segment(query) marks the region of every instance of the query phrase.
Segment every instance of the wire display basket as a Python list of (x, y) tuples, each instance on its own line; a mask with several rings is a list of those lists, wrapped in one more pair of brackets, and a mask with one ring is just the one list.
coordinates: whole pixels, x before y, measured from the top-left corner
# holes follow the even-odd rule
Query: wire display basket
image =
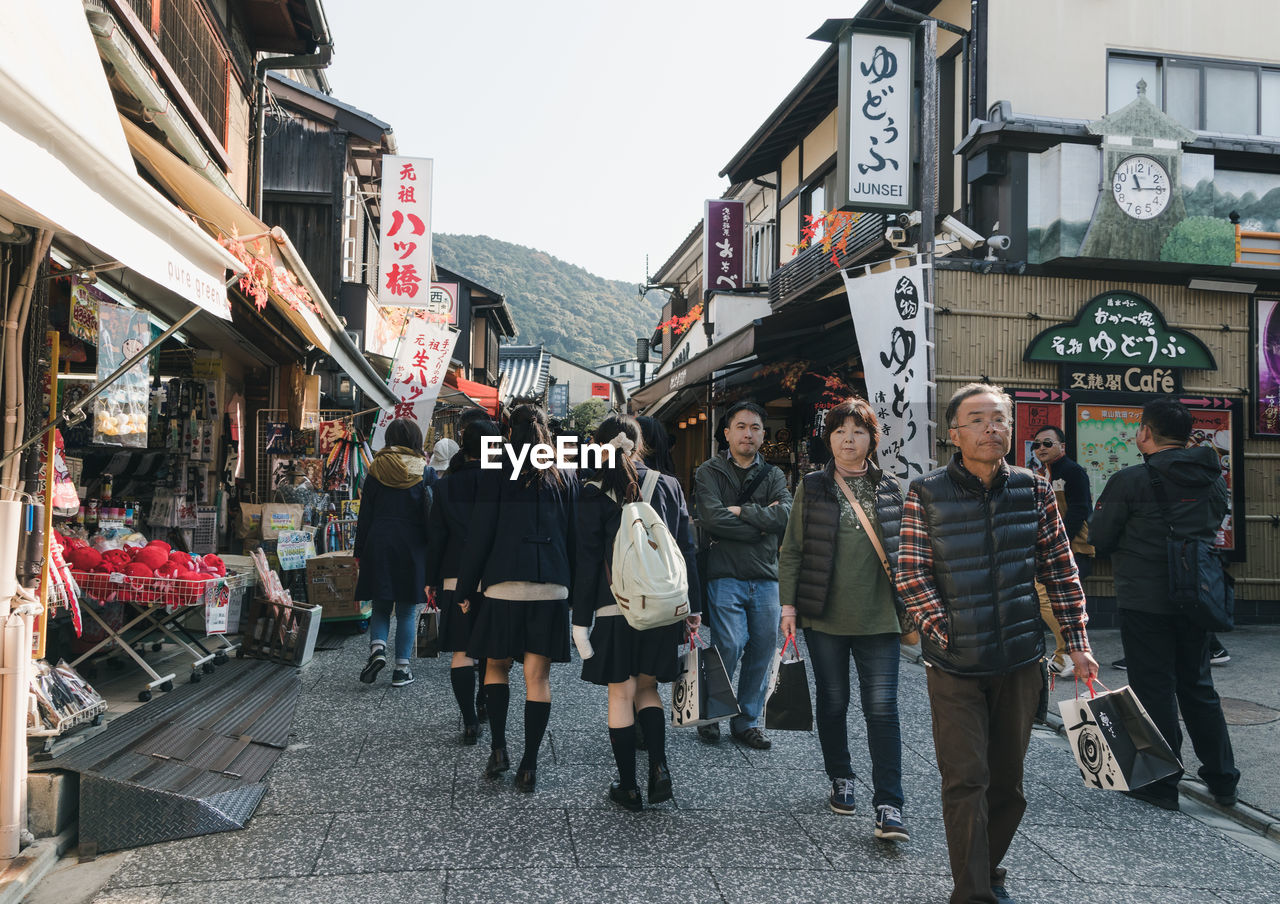
[[(182, 608), (208, 604), (216, 601), (219, 590), (227, 586), (228, 578), (211, 575), (196, 579), (184, 579), (161, 577), (137, 577), (120, 573), (80, 572), (72, 571), (73, 576), (83, 592), (98, 602), (129, 602), (148, 607), (162, 607), (172, 611)], [(241, 575), (234, 575), (235, 580), (243, 579)]]

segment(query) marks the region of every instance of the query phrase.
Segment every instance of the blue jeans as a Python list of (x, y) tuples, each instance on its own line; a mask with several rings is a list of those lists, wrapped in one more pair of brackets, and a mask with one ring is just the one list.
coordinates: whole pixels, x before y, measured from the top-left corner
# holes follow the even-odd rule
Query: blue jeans
[(372, 614), (370, 620), (370, 638), (371, 646), (380, 644), (386, 646), (390, 631), (390, 623), (393, 607), (395, 611), (396, 623), (396, 632), (395, 655), (397, 661), (410, 659), (414, 652), (416, 633), (416, 622), (417, 606), (413, 604), (403, 604), (388, 600), (373, 600), (372, 605)]
[(831, 779), (854, 776), (849, 750), (847, 716), (850, 699), (850, 655), (856, 667), (872, 768), (873, 806), (888, 805), (901, 808), (903, 804), (901, 761), (902, 748), (897, 696), (899, 673), (899, 636), (895, 634), (857, 635), (831, 635), (807, 627), (804, 632), (816, 683), (816, 720), (826, 771)]
[(731, 720), (731, 730), (740, 733), (758, 725), (763, 709), (770, 666), (778, 647), (778, 636), (781, 613), (778, 582), (766, 580), (745, 581), (731, 578), (721, 578), (708, 581), (709, 597), (707, 616), (713, 640), (731, 680), (741, 660), (741, 672), (738, 682), (737, 699), (742, 713)]

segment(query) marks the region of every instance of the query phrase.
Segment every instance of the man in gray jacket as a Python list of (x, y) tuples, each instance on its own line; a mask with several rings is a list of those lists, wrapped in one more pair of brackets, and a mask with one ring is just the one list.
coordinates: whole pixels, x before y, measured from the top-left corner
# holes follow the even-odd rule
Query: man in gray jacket
[[(764, 440), (765, 409), (752, 401), (736, 402), (725, 417), (724, 437), (730, 449), (727, 457), (715, 456), (699, 466), (695, 478), (695, 496), (700, 527), (713, 543), (707, 553), (707, 616), (714, 643), (731, 678), (741, 659), (737, 696), (741, 712), (730, 723), (731, 734), (739, 741), (755, 749), (767, 749), (772, 745), (760, 728), (770, 662), (776, 650), (780, 617), (777, 560), (779, 544), (789, 517), (791, 500), (782, 471), (764, 461), (758, 451)], [(699, 737), (710, 744), (720, 740), (718, 723), (699, 726)]]
[[(1180, 401), (1162, 398), (1145, 404), (1136, 442), (1147, 463), (1124, 468), (1109, 480), (1101, 495), (1091, 523), (1090, 538), (1099, 556), (1112, 557), (1123, 647), (1132, 689), (1175, 753), (1180, 754), (1182, 734), (1179, 724), (1179, 709), (1202, 765), (1198, 773), (1220, 805), (1235, 805), (1239, 778), (1221, 704), (1210, 673), (1209, 633), (1175, 611), (1169, 599), (1167, 539), (1171, 528), (1178, 538), (1212, 541), (1228, 510), (1228, 494), (1216, 452), (1201, 446), (1186, 448), (1192, 431), (1192, 414)], [(1179, 810), (1178, 773), (1162, 780), (1132, 791), (1130, 795), (1166, 809)], [(1172, 525), (1163, 512), (1159, 492), (1163, 491)]]

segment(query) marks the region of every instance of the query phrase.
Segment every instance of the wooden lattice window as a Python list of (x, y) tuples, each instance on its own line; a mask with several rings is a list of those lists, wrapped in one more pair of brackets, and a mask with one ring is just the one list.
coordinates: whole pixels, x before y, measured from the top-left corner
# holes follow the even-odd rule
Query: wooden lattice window
[[(226, 148), (230, 74), (230, 63), (200, 0), (130, 0), (140, 17), (147, 6), (145, 23), (153, 25), (159, 18), (159, 32), (156, 37), (161, 51), (210, 128)], [(156, 18), (156, 6), (160, 14)]]

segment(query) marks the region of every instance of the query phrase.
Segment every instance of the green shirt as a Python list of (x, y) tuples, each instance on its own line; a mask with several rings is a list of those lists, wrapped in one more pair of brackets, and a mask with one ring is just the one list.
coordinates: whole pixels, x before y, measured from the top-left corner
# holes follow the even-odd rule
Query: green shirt
[[(798, 617), (798, 625), (834, 635), (864, 635), (900, 632), (890, 584), (874, 546), (843, 493), (837, 490), (840, 518), (836, 538), (836, 551), (826, 609), (821, 617)], [(796, 489), (791, 512), (779, 554), (779, 591), (781, 605), (794, 605), (803, 552), (804, 485), (803, 480)], [(871, 524), (877, 526), (875, 510), (875, 486), (868, 476), (844, 478), (865, 511)]]

